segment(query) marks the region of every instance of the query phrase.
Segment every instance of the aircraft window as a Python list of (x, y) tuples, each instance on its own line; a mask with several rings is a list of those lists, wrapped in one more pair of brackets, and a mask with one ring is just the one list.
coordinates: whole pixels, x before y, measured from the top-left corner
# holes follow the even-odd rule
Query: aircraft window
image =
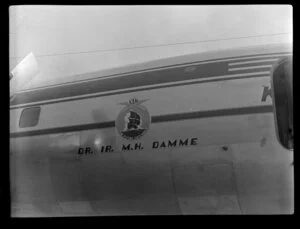
[(39, 120), (40, 112), (40, 107), (30, 107), (32, 108), (27, 108), (23, 110), (21, 116), (20, 120), (19, 125), (21, 128), (28, 127), (32, 127), (37, 125)]
[(292, 61), (288, 59), (283, 61), (277, 66), (273, 72), (274, 101), (275, 103), (276, 112), (277, 132), (280, 143), (287, 149), (293, 149), (293, 78)]

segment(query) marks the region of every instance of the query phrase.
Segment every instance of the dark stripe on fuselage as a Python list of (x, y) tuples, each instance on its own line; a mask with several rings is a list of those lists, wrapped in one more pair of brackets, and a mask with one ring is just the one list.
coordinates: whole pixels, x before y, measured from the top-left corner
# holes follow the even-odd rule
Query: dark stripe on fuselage
[[(112, 74), (105, 76), (97, 77), (97, 72), (92, 72), (87, 74), (94, 75), (96, 76), (89, 79), (87, 79), (77, 80), (76, 83), (78, 83), (90, 81), (107, 78), (120, 75), (123, 74), (128, 74), (137, 73), (143, 71), (150, 71), (162, 68), (177, 67), (188, 65), (198, 64), (210, 61), (225, 61), (231, 59), (237, 59), (235, 60), (231, 60), (231, 62), (240, 62), (247, 61), (249, 60), (240, 59), (247, 57), (256, 58), (257, 60), (261, 60), (267, 58), (273, 59), (279, 57), (266, 57), (264, 56), (275, 55), (279, 55), (292, 54), (289, 52), (282, 52), (280, 53), (269, 53), (265, 54), (247, 55), (236, 57), (231, 57), (212, 59), (204, 60), (200, 61), (196, 61), (184, 63), (169, 65), (162, 66), (158, 67), (148, 68), (143, 70), (139, 70), (121, 73)], [(51, 87), (55, 87), (65, 85), (67, 85), (71, 82), (67, 82), (63, 83), (57, 84), (51, 86)], [(41, 86), (34, 89), (44, 89), (50, 86)], [(82, 75), (86, 75), (86, 74), (82, 74)]]
[[(208, 61), (216, 61), (214, 60), (208, 60), (195, 63), (196, 69), (190, 72), (185, 70), (187, 66), (180, 66), (184, 64), (169, 66), (170, 67), (175, 67), (170, 69), (159, 69), (156, 71), (139, 73), (132, 75), (125, 75), (133, 73), (119, 74), (115, 74), (124, 76), (115, 78), (103, 77), (92, 81), (80, 82), (73, 84), (41, 89), (37, 90), (19, 93), (16, 96), (10, 103), (11, 106), (44, 101), (51, 100), (66, 98), (66, 101), (81, 99), (82, 98), (69, 98), (76, 96), (82, 96), (95, 93), (109, 92), (114, 90), (129, 89), (135, 87), (150, 86), (164, 83), (179, 82), (185, 80), (201, 79), (230, 74), (233, 72), (228, 73), (228, 63), (232, 63), (232, 61), (225, 61), (229, 58), (224, 58), (224, 59), (214, 63), (204, 63)], [(260, 60), (265, 58), (263, 57), (256, 58), (253, 55), (254, 60)], [(261, 71), (261, 69), (248, 71), (251, 72), (256, 72)], [(102, 95), (90, 95), (98, 97)], [(276, 54), (267, 54), (271, 56)], [(242, 73), (248, 73), (246, 70)], [(280, 55), (278, 52), (276, 55)], [(285, 52), (280, 54), (286, 54)], [(193, 64), (192, 62), (187, 64)]]
[(180, 81), (181, 80), (186, 80), (193, 79), (210, 76), (223, 75), (227, 74), (227, 63), (215, 63), (211, 64), (205, 64), (198, 68), (193, 72), (184, 72), (185, 67), (173, 69), (161, 70), (156, 71), (152, 72), (146, 72), (138, 74), (132, 75), (128, 75), (121, 77), (112, 78), (100, 79), (96, 81), (88, 82), (83, 82), (79, 84), (68, 85), (55, 88), (47, 88), (42, 90), (29, 92), (25, 92), (19, 95), (16, 95), (16, 98), (12, 101), (11, 105), (15, 105), (19, 104), (36, 102), (55, 99), (62, 99), (60, 98), (79, 96), (90, 94), (110, 91), (115, 90), (125, 89), (135, 87), (148, 86), (158, 84)]
[[(206, 79), (208, 80), (199, 79), (199, 81), (188, 82), (184, 82), (174, 85), (156, 85), (145, 88), (136, 88), (131, 90), (112, 92), (108, 92), (104, 94), (98, 95), (91, 95), (86, 97), (78, 98), (67, 98), (63, 100), (59, 101), (46, 101), (41, 104), (36, 104), (39, 105), (43, 105), (54, 104), (62, 102), (76, 101), (78, 100), (89, 99), (99, 97), (115, 95), (129, 93), (143, 91), (147, 91), (157, 89), (173, 87), (189, 85), (196, 84), (213, 82), (233, 80), (263, 77), (269, 76), (265, 74), (260, 74), (258, 75), (242, 76), (236, 77), (232, 77), (224, 79), (225, 78), (217, 79)], [(16, 109), (34, 106), (36, 105), (31, 105), (25, 104), (19, 106), (10, 108), (11, 110)]]
[[(200, 111), (183, 113), (169, 114), (164, 115), (152, 116), (151, 121), (153, 123), (158, 123), (165, 122), (186, 120), (193, 119), (197, 119), (217, 117), (228, 116), (242, 115), (262, 113), (268, 113), (273, 112), (273, 108), (270, 104), (265, 106), (242, 107), (238, 108), (231, 108), (215, 110), (205, 111)], [(86, 130), (99, 129), (110, 128), (115, 127), (115, 121), (107, 121), (109, 122), (87, 124), (72, 126), (60, 127), (28, 131), (13, 133), (10, 134), (10, 137), (14, 138), (21, 137), (26, 137), (38, 135), (55, 134), (69, 132), (73, 132)]]

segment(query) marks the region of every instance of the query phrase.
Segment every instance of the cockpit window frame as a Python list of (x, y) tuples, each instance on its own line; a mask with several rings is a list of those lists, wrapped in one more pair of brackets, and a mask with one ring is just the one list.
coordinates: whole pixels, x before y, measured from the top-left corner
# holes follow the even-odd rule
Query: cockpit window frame
[[(40, 119), (41, 107), (39, 106), (33, 106), (35, 107), (31, 107), (23, 109), (21, 114), (20, 116), (19, 123), (19, 127), (22, 128), (34, 127), (38, 125)], [(36, 115), (33, 117), (31, 116)]]

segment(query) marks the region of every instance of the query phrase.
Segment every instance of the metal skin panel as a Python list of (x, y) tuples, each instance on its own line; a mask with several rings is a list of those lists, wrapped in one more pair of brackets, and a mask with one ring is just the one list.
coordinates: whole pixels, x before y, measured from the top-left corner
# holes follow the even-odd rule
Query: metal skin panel
[[(80, 155), (74, 145), (78, 144), (78, 135), (69, 135), (69, 144), (62, 140), (64, 135), (49, 136), (50, 139), (57, 139), (55, 150), (50, 150), (48, 155), (42, 160), (37, 160), (36, 156), (28, 158), (17, 166), (20, 176), (16, 184), (22, 180), (23, 186), (16, 188), (18, 207), (31, 203), (36, 208), (28, 213), (14, 211), (15, 216), (105, 215), (150, 214), (239, 214), (292, 213), (292, 201), (292, 154), (283, 149), (278, 143), (275, 136), (272, 113), (250, 115), (208, 118), (204, 119), (152, 124), (150, 129), (142, 139), (132, 143), (141, 142), (147, 150), (122, 151), (117, 149), (113, 152), (101, 152), (101, 145), (116, 145), (131, 142), (118, 136), (115, 129), (96, 130), (84, 131), (80, 133), (80, 146), (89, 146), (95, 153)], [(197, 137), (197, 146), (170, 147), (157, 149), (150, 149), (153, 141), (166, 142), (170, 139), (183, 139)], [(101, 139), (101, 143), (95, 145), (96, 139)], [(66, 154), (67, 146), (70, 154)]]
[[(278, 143), (274, 134), (273, 113), (263, 115), (250, 115), (231, 117), (206, 119), (195, 121), (170, 122), (163, 124), (153, 124), (151, 130), (139, 141), (146, 145), (153, 140), (165, 141), (176, 138), (198, 137), (198, 145), (189, 147), (175, 147), (147, 150), (120, 151), (101, 153), (97, 147), (93, 147), (94, 140), (102, 136), (103, 145), (125, 142), (115, 135), (115, 129), (86, 131), (81, 133), (81, 146), (89, 146), (97, 152), (78, 156), (74, 152), (72, 157), (47, 156), (47, 160), (39, 161), (35, 157), (21, 163), (22, 167), (17, 167), (21, 176), (17, 182), (23, 181), (23, 186), (16, 188), (16, 201), (23, 206), (30, 203), (35, 207), (35, 211), (31, 210), (27, 214), (19, 211), (14, 212), (15, 216), (107, 215), (148, 214), (268, 214), (292, 213), (293, 209), (293, 190), (292, 179), (293, 175), (292, 160), (292, 154), (283, 149)], [(167, 135), (161, 132), (161, 128), (167, 130)], [(231, 123), (235, 123), (234, 129)], [(214, 131), (212, 127), (219, 130)]]

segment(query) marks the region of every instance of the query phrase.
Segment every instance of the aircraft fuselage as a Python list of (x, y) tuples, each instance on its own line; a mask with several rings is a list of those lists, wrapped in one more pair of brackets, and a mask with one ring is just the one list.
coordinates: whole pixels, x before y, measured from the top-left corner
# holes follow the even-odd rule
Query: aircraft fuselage
[[(293, 54), (291, 48), (285, 46), (258, 48), (218, 52), (183, 58), (154, 62), (152, 67), (139, 65), (108, 74), (91, 79), (19, 92), (11, 102), (10, 113), (10, 144), (12, 188), (13, 192), (12, 199), (15, 204), (12, 210), (14, 216), (31, 215), (23, 210), (25, 206), (38, 215), (102, 215), (135, 214), (226, 214), (289, 213), (293, 212), (293, 157), (292, 152), (282, 147), (276, 137), (272, 101), (266, 90), (270, 90), (271, 70), (273, 65), (282, 58)], [(23, 110), (38, 106), (40, 110), (37, 125), (30, 127), (19, 127)]]

